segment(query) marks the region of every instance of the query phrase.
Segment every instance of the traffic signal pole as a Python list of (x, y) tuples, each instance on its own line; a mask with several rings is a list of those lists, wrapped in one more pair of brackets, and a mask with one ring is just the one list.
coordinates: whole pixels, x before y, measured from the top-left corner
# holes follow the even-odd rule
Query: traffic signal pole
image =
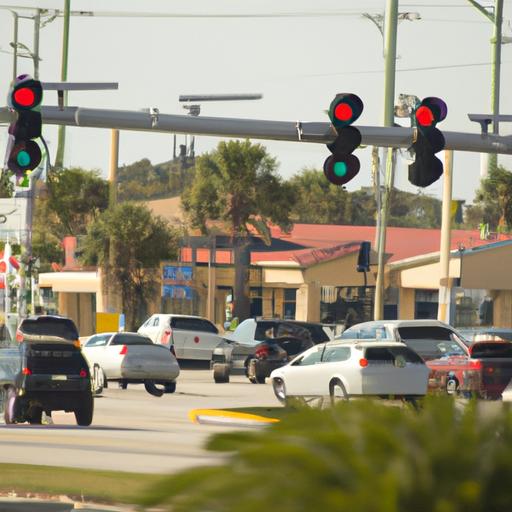
[[(394, 175), (395, 149), (391, 147), (387, 150), (384, 197), (381, 204), (378, 227), (378, 245), (377, 249), (378, 255), (374, 305), (374, 320), (383, 319), (384, 301), (384, 274), (385, 264), (384, 260), (386, 243), (386, 232), (389, 213), (390, 196), (392, 192), (394, 181)], [(384, 98), (384, 127), (392, 127), (394, 123), (395, 66), (396, 62), (396, 49), (398, 14), (398, 0), (387, 0), (384, 28), (384, 39), (385, 45), (384, 49), (385, 69)]]
[[(185, 133), (214, 136), (328, 144), (335, 141), (336, 137), (329, 122), (278, 121), (234, 118), (208, 117), (204, 116), (198, 117), (158, 113), (157, 117), (147, 112), (73, 107), (42, 106), (41, 111), (43, 124), (141, 131), (161, 133)], [(445, 140), (445, 149), (461, 151), (507, 154), (512, 154), (512, 136), (496, 136), (492, 134), (477, 134), (442, 130)], [(408, 148), (412, 146), (415, 132), (413, 128), (400, 127), (363, 126), (353, 125), (361, 132), (363, 146), (373, 145), (381, 147)], [(6, 106), (0, 109), (0, 122), (12, 122), (16, 117)]]

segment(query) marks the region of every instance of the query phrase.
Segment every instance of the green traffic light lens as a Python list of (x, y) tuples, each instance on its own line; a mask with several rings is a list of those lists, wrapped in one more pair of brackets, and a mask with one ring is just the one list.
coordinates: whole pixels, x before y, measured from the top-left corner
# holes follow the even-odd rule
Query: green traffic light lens
[(17, 162), (21, 167), (25, 167), (29, 165), (31, 161), (31, 157), (27, 151), (20, 151), (17, 156), (16, 158)]
[(347, 166), (345, 162), (336, 162), (333, 169), (334, 173), (337, 177), (344, 177), (347, 173)]

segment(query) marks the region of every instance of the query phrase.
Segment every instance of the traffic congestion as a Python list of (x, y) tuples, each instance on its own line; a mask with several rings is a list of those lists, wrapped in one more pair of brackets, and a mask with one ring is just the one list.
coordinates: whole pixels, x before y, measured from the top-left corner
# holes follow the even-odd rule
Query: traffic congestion
[[(94, 400), (110, 387), (125, 389), (134, 384), (142, 384), (147, 392), (156, 397), (174, 393), (179, 389), (181, 366), (195, 360), (208, 364), (213, 383), (229, 385), (231, 375), (244, 375), (250, 383), (270, 385), (278, 401), (285, 406), (290, 404), (290, 399), (299, 399), (304, 403), (321, 400), (324, 404), (361, 397), (417, 402), (428, 393), (445, 394), (468, 399), (500, 400), (512, 377), (512, 343), (485, 332), (475, 335), (475, 341), (469, 341), (453, 327), (436, 320), (384, 321), (359, 323), (336, 335), (330, 326), (289, 320), (267, 319), (247, 319), (234, 330), (221, 333), (208, 320), (197, 316), (155, 315), (143, 324), (138, 333), (124, 332), (98, 333), (81, 340), (74, 322), (68, 318), (50, 315), (28, 316), (19, 324), (14, 340), (4, 340), (0, 353), (0, 379), (3, 417), (6, 424), (40, 424), (55, 411), (73, 412), (78, 426), (90, 426), (93, 422)], [(149, 320), (153, 323), (156, 318), (162, 324), (151, 338), (148, 332)]]

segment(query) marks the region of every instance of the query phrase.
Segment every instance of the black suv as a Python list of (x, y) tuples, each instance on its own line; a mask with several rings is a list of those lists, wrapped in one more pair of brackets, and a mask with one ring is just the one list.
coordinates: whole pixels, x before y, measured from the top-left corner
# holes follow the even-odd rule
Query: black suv
[(7, 424), (26, 422), (33, 424), (41, 424), (43, 411), (49, 416), (53, 410), (62, 410), (74, 413), (78, 425), (89, 426), (93, 418), (93, 398), (91, 388), (91, 378), (88, 365), (80, 349), (79, 336), (75, 324), (69, 319), (56, 316), (31, 316), (22, 321), (16, 333), (16, 342), (3, 342), (0, 351), (0, 404), (3, 408), (4, 417)]
[(252, 383), (263, 383), (273, 370), (285, 364), (292, 358), (316, 344), (329, 341), (332, 334), (329, 327), (318, 323), (276, 319), (258, 319), (245, 319), (232, 333), (226, 334), (220, 344), (214, 349), (211, 364), (214, 381), (219, 384), (229, 382), (231, 373), (242, 372), (247, 376)]

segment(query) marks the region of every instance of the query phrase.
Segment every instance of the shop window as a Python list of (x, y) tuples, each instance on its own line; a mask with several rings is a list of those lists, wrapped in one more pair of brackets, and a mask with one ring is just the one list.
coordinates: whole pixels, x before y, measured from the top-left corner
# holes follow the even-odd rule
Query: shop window
[(284, 290), (283, 313), (283, 318), (287, 320), (291, 320), (295, 319), (296, 309), (296, 296), (297, 288), (286, 288)]

